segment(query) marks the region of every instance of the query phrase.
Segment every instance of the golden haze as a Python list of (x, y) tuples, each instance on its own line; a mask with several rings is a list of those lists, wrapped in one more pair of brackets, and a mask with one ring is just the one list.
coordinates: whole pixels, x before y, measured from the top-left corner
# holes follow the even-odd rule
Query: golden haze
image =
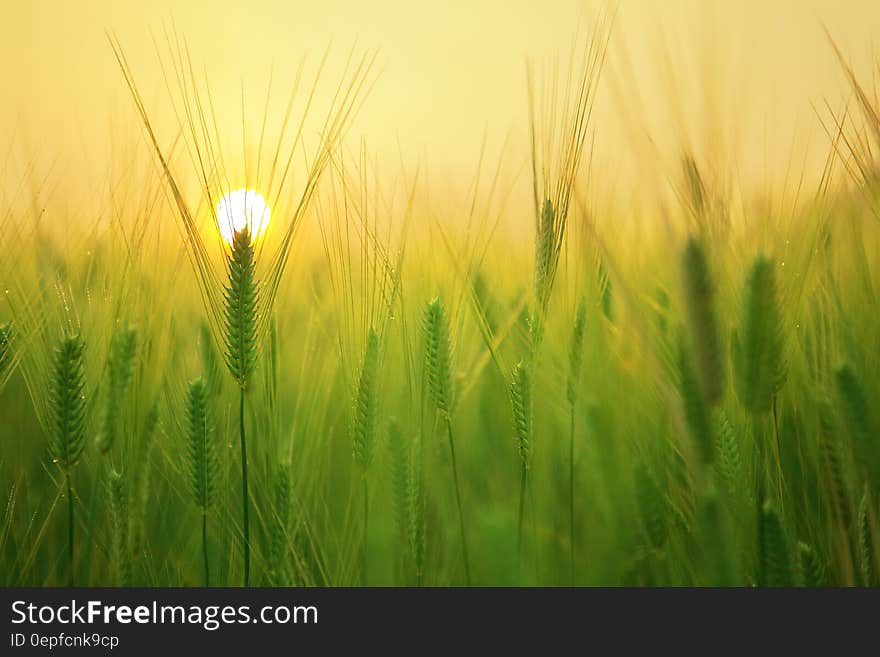
[[(387, 172), (421, 161), (438, 181), (470, 178), (486, 134), (488, 159), (500, 157), (503, 142), (524, 165), (527, 115), (525, 60), (539, 63), (567, 52), (576, 25), (589, 32), (592, 17), (605, 6), (568, 0), (540, 3), (524, 0), (413, 2), (403, 0), (299, 2), (285, 0), (154, 2), (37, 0), (5, 4), (0, 56), (3, 81), (0, 102), (0, 135), (5, 163), (0, 182), (8, 194), (19, 186), (22, 171), (54, 172), (54, 192), (75, 206), (96, 197), (108, 170), (120, 167), (131, 144), (140, 140), (140, 127), (104, 32), (117, 34), (166, 141), (174, 132), (156, 50), (165, 51), (163, 30), (173, 28), (187, 40), (195, 65), (206, 70), (225, 129), (239, 135), (243, 84), (246, 116), (260, 119), (270, 68), (280, 94), (304, 52), (315, 64), (328, 44), (333, 43), (325, 90), (328, 94), (352, 45), (379, 50), (376, 83), (350, 135), (362, 139)], [(721, 2), (694, 0), (621, 0), (596, 113), (596, 170), (619, 193), (628, 181), (664, 180), (684, 148), (712, 154), (722, 169), (735, 168), (744, 180), (780, 180), (791, 170), (817, 171), (829, 147), (813, 108), (827, 101), (839, 108), (848, 91), (822, 28), (826, 24), (862, 73), (870, 70), (872, 40), (880, 31), (880, 4), (870, 1), (788, 0)]]

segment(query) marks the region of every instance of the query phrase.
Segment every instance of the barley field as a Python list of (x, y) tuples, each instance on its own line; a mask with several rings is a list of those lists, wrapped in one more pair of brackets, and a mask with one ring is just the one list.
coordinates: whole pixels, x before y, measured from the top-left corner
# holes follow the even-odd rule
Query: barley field
[[(463, 185), (432, 177), (430, 164), (383, 168), (355, 127), (382, 75), (380, 54), (355, 47), (337, 72), (306, 64), (292, 79), (273, 79), (262, 114), (247, 113), (234, 136), (223, 132), (211, 88), (182, 37), (170, 28), (158, 41), (156, 63), (167, 80), (158, 99), (142, 87), (124, 42), (111, 33), (106, 51), (127, 101), (118, 118), (133, 137), (117, 158), (94, 214), (52, 194), (53, 181), (66, 173), (3, 175), (8, 189), (0, 215), (0, 579), (4, 586), (514, 586), (880, 586), (880, 313), (879, 89), (853, 65), (832, 33), (814, 45), (833, 57), (844, 102), (815, 100), (823, 160), (788, 165), (780, 183), (740, 189), (703, 153), (677, 143), (662, 198), (638, 186), (628, 205), (611, 202), (593, 156), (604, 114), (594, 113), (620, 27), (609, 8), (566, 37), (553, 65), (519, 66), (527, 131), (524, 155), (476, 148)], [(175, 121), (156, 118), (162, 106)]]

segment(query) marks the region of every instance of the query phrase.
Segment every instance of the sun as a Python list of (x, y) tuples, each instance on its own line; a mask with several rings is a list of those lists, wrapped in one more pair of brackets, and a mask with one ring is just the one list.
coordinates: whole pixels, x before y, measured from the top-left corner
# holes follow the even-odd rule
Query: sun
[(235, 233), (248, 226), (252, 239), (257, 240), (266, 230), (270, 220), (270, 208), (262, 195), (255, 191), (242, 188), (229, 192), (223, 196), (217, 205), (216, 212), (218, 226), (222, 237), (226, 243), (232, 245)]

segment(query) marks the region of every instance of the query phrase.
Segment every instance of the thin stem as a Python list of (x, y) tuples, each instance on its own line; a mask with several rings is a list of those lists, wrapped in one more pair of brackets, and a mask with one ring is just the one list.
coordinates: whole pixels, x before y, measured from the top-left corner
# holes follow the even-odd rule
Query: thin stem
[(248, 483), (247, 456), (245, 429), (245, 392), (244, 388), (240, 388), (240, 403), (239, 407), (240, 423), (240, 436), (242, 483), (243, 527), (244, 547), (244, 586), (249, 587), (250, 553), (249, 528), (249, 506)]
[(451, 418), (447, 412), (445, 418), (451, 458), (451, 464), (453, 475), (461, 538), (464, 564), (466, 585), (470, 587), (471, 583), (470, 569), (464, 519), (463, 512), (454, 444)]
[(570, 584), (574, 585), (575, 569), (574, 564), (575, 542), (575, 531), (574, 490), (575, 484), (574, 479), (575, 475), (574, 470), (574, 446), (575, 424), (575, 407), (573, 403), (570, 406), (569, 459), (569, 520), (570, 530), (569, 553)]
[(74, 505), (70, 472), (69, 468), (65, 473), (68, 503), (68, 544), (69, 566), (69, 585), (74, 587)]
[(363, 587), (367, 585), (367, 574), (368, 570), (367, 565), (368, 526), (369, 498), (369, 491), (366, 470), (363, 474), (363, 514), (364, 518), (363, 525), (362, 548), (362, 572), (361, 574)]
[(205, 588), (210, 586), (209, 564), (208, 558), (207, 537), (207, 515), (206, 511), (203, 511), (202, 516), (202, 543), (203, 551), (204, 573)]

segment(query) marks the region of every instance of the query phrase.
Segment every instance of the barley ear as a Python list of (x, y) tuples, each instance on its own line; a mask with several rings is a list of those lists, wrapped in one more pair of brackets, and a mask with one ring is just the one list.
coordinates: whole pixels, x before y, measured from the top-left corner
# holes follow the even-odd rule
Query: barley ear
[(689, 433), (702, 463), (711, 464), (714, 459), (715, 444), (712, 431), (711, 412), (706, 400), (701, 391), (697, 377), (688, 351), (682, 340), (679, 349), (679, 363), (680, 385), (685, 419)]
[(227, 258), (228, 272), (228, 285), (225, 292), (226, 312), (225, 354), (227, 366), (233, 378), (242, 390), (248, 389), (257, 361), (257, 314), (258, 292), (255, 277), (255, 253), (249, 230), (245, 228), (235, 233), (231, 253)]
[(79, 460), (85, 447), (85, 428), (86, 414), (84, 369), (83, 364), (84, 343), (79, 335), (70, 335), (61, 340), (55, 354), (55, 362), (48, 396), (49, 414), (49, 448), (51, 457), (68, 473)]
[(690, 352), (694, 354), (695, 370), (701, 393), (706, 403), (711, 406), (718, 402), (722, 396), (724, 384), (724, 366), (715, 310), (714, 287), (710, 274), (705, 250), (700, 240), (692, 236), (688, 241), (682, 257), (682, 276), (684, 296), (685, 316), (688, 328)]
[(109, 356), (107, 364), (107, 387), (104, 397), (104, 404), (101, 416), (97, 440), (98, 448), (102, 454), (106, 454), (113, 446), (118, 429), (120, 409), (126, 390), (132, 378), (134, 370), (137, 345), (137, 330), (133, 327), (127, 327), (116, 332), (111, 339)]
[(829, 403), (824, 401), (819, 403), (819, 448), (823, 472), (829, 495), (832, 515), (840, 524), (844, 531), (849, 532), (852, 526), (853, 513), (852, 508), (852, 495), (846, 469), (840, 453), (839, 439), (835, 430), (833, 420), (833, 412)]
[(274, 514), (272, 520), (270, 536), (270, 557), (269, 564), (272, 571), (277, 579), (282, 570), (287, 556), (291, 501), (291, 490), (290, 467), (289, 463), (280, 463), (277, 468), (274, 479), (273, 489), (274, 503)]
[(731, 586), (738, 584), (738, 570), (734, 553), (731, 545), (732, 539), (727, 515), (714, 488), (710, 485), (702, 497), (699, 511), (700, 539), (704, 573), (706, 585), (715, 586)]
[(204, 514), (212, 504), (215, 493), (218, 467), (212, 433), (213, 429), (208, 406), (206, 386), (202, 379), (197, 379), (189, 383), (185, 408), (187, 439), (187, 470), (195, 504)]
[(774, 395), (780, 387), (784, 377), (781, 334), (774, 268), (772, 260), (760, 254), (754, 262), (747, 279), (742, 310), (742, 324), (739, 332), (733, 334), (732, 351), (737, 393), (742, 405), (754, 414), (770, 411)]
[(866, 477), (872, 487), (880, 485), (880, 459), (876, 452), (880, 446), (880, 437), (873, 426), (870, 406), (862, 384), (849, 364), (842, 364), (835, 370), (835, 380), (843, 418), (852, 442), (852, 447), (861, 475)]
[(154, 401), (151, 405), (144, 422), (141, 437), (142, 450), (139, 457), (138, 468), (132, 486), (133, 493), (132, 498), (131, 526), (130, 537), (133, 554), (138, 554), (141, 550), (145, 538), (149, 507), (150, 509), (151, 473), (152, 454), (155, 448), (155, 435), (157, 431), (159, 422), (159, 410), (158, 403)]
[(13, 331), (12, 322), (10, 321), (0, 326), (0, 384), (4, 381), (5, 376), (8, 374), (12, 367), (13, 357)]
[[(718, 409), (716, 419), (716, 445), (717, 457), (715, 463), (715, 469), (717, 478), (723, 487), (723, 491), (727, 498), (737, 505), (749, 502), (748, 494), (749, 486), (745, 476), (745, 469), (743, 463), (741, 446), (737, 435), (724, 412)], [(738, 509), (734, 508), (730, 511), (735, 514)]]
[(379, 336), (374, 330), (370, 328), (368, 335), (363, 361), (359, 376), (356, 394), (352, 436), (354, 456), (357, 463), (365, 470), (372, 464), (375, 455), (376, 427), (378, 416), (378, 398)]
[(426, 536), (426, 491), (424, 481), (421, 438), (419, 437), (413, 441), (409, 462), (409, 474), (407, 481), (408, 534), (410, 553), (417, 578), (420, 583), (424, 572), (427, 545)]
[(510, 394), (514, 424), (514, 431), (522, 464), (525, 469), (529, 469), (533, 450), (533, 429), (532, 384), (531, 373), (528, 365), (521, 360), (514, 369), (510, 389)]
[(543, 204), (538, 222), (536, 238), (535, 273), (535, 296), (538, 312), (543, 313), (549, 301), (550, 291), (552, 284), (556, 235), (555, 222), (555, 212), (551, 199), (546, 199)]
[(408, 513), (409, 461), (409, 455), (399, 422), (394, 418), (390, 419), (388, 429), (389, 471), (389, 479), (392, 491), (392, 505), (396, 524), (399, 534), (403, 539), (407, 534)]
[(811, 587), (822, 587), (827, 585), (827, 573), (824, 564), (813, 547), (806, 543), (802, 542), (798, 542), (797, 549), (799, 560), (801, 579), (804, 586)]
[(867, 485), (861, 498), (858, 511), (858, 547), (860, 571), (863, 586), (870, 587), (877, 586), (875, 563), (875, 549), (870, 510), (868, 490)]
[(581, 298), (576, 311), (575, 320), (573, 327), (569, 352), (569, 366), (566, 390), (568, 403), (573, 406), (577, 400), (579, 384), (583, 358), (583, 350), (586, 320), (586, 302), (584, 298)]
[(649, 472), (646, 466), (642, 465), (637, 470), (635, 476), (635, 500), (639, 518), (642, 529), (650, 545), (657, 550), (662, 549), (666, 542), (667, 536), (667, 517), (669, 509), (668, 501), (663, 488)]
[(442, 301), (438, 297), (427, 304), (424, 314), (423, 327), (425, 346), (425, 366), (428, 382), (428, 386), (432, 403), (441, 412), (447, 414), (451, 413), (453, 401), (452, 351), (448, 321)]
[(762, 571), (764, 575), (764, 581), (758, 584), (773, 587), (782, 587), (793, 586), (795, 582), (792, 564), (792, 558), (786, 533), (779, 514), (773, 505), (768, 500), (763, 506), (760, 517), (763, 531), (761, 533), (762, 538), (759, 557), (762, 562)]
[(129, 547), (129, 529), (130, 517), (124, 477), (121, 473), (111, 468), (108, 480), (108, 492), (111, 522), (111, 555), (116, 574), (118, 586), (129, 586), (131, 579), (131, 561)]

